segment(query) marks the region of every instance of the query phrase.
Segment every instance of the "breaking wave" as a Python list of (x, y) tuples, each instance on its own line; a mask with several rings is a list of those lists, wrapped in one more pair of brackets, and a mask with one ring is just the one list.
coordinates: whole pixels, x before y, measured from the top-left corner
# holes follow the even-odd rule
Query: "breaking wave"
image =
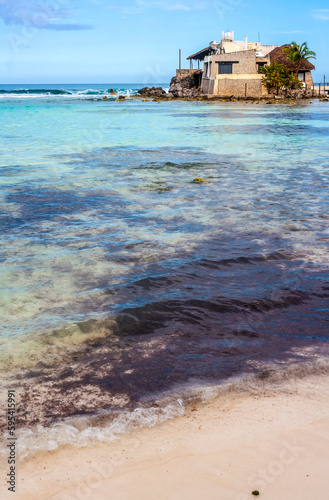
[[(19, 458), (20, 462), (41, 451), (52, 451), (66, 445), (78, 448), (99, 445), (116, 441), (126, 434), (138, 429), (151, 428), (168, 420), (184, 415), (188, 408), (200, 404), (208, 403), (216, 398), (220, 398), (223, 408), (230, 402), (233, 397), (247, 397), (253, 395), (275, 395), (278, 391), (289, 393), (296, 390), (294, 386), (294, 381), (305, 379), (308, 384), (310, 377), (328, 376), (329, 372), (329, 360), (320, 356), (316, 361), (289, 365), (277, 366), (270, 364), (264, 365), (258, 373), (233, 377), (220, 384), (196, 379), (185, 384), (174, 386), (170, 391), (166, 391), (158, 395), (157, 401), (151, 404), (145, 399), (144, 406), (140, 406), (131, 411), (104, 411), (88, 416), (71, 417), (55, 423), (49, 427), (38, 425), (33, 428), (24, 428), (17, 431), (17, 435), (19, 446)], [(311, 392), (317, 392), (317, 384), (309, 384)], [(1, 458), (5, 458), (7, 450), (3, 447), (0, 451)]]
[[(163, 407), (137, 408), (133, 411), (125, 411), (115, 417), (111, 422), (106, 425), (93, 425), (93, 420), (111, 419), (111, 414), (107, 415), (101, 414), (94, 418), (82, 417), (75, 419), (69, 419), (68, 422), (59, 422), (48, 428), (39, 425), (32, 429), (26, 428), (20, 430), (16, 433), (19, 444), (19, 460), (23, 460), (40, 451), (50, 451), (55, 450), (64, 445), (69, 445), (78, 448), (100, 444), (110, 443), (120, 438), (122, 435), (135, 429), (146, 428), (150, 428), (167, 420), (183, 415), (185, 411), (182, 400), (178, 400)], [(7, 449), (0, 449), (0, 457), (6, 457)]]
[(102, 88), (87, 88), (83, 89), (71, 88), (24, 88), (4, 89), (0, 89), (0, 99), (7, 99), (50, 98), (48, 97), (57, 98), (82, 99), (99, 99), (105, 97), (115, 99), (119, 96), (129, 97), (137, 94), (142, 85), (139, 86), (128, 88), (114, 86), (110, 88), (106, 87)]

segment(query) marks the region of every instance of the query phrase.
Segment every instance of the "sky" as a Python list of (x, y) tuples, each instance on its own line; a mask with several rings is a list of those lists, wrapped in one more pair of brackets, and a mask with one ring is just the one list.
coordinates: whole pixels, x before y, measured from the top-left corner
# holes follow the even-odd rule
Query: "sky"
[(329, 10), (327, 1), (317, 0), (313, 3), (303, 0), (289, 2), (281, 0), (269, 3), (257, 0), (146, 0), (0, 0), (0, 84), (77, 83), (168, 83), (178, 67), (178, 49), (182, 49), (184, 67), (190, 67), (186, 57), (207, 46), (210, 41), (221, 39), (222, 30), (235, 31), (235, 39), (242, 40), (247, 35), (249, 41), (258, 41), (259, 33), (262, 44), (282, 44), (294, 41), (298, 43), (307, 42), (310, 49), (316, 52), (318, 59), (310, 61), (317, 66), (313, 76), (315, 82), (323, 81), (324, 74), (329, 79), (329, 53), (326, 49), (328, 42)]

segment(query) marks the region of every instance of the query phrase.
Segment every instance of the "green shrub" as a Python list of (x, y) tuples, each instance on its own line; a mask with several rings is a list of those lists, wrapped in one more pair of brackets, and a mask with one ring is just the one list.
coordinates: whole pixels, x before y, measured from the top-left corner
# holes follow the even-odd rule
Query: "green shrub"
[(295, 75), (285, 65), (276, 63), (272, 63), (272, 64), (264, 66), (260, 68), (260, 72), (264, 74), (262, 81), (267, 88), (269, 90), (275, 87), (278, 95), (280, 88), (286, 91), (294, 89), (299, 89), (303, 88), (303, 85)]

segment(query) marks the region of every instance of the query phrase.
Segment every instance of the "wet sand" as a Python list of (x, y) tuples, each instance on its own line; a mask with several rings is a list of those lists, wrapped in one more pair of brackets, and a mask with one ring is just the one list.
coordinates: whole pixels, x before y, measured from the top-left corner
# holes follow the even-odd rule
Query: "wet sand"
[[(15, 498), (21, 500), (109, 499), (118, 500), (188, 499), (197, 500), (201, 498), (231, 500), (246, 500), (254, 497), (251, 491), (258, 490), (263, 500), (293, 500), (326, 499), (328, 491), (327, 466), (329, 458), (329, 377), (325, 375), (311, 375), (302, 379), (290, 381), (254, 394), (229, 393), (202, 405), (190, 407), (184, 415), (149, 429), (142, 429), (126, 435), (120, 440), (111, 444), (77, 449), (67, 446), (52, 452), (41, 452), (18, 465), (18, 486)], [(1, 498), (13, 498), (13, 493), (7, 492)], [(4, 471), (0, 474), (3, 482)]]

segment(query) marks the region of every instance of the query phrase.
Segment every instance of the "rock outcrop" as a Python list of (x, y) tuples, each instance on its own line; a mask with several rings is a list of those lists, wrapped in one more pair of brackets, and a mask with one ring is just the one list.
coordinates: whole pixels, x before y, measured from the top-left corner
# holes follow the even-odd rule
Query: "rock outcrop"
[(186, 76), (182, 77), (173, 77), (170, 85), (169, 96), (181, 98), (186, 97), (196, 97), (202, 95), (202, 90), (200, 84), (201, 80), (202, 70), (197, 70), (192, 73)]
[(166, 96), (166, 94), (165, 90), (161, 87), (154, 87), (150, 88), (148, 87), (144, 87), (138, 91), (138, 94), (144, 97), (162, 97)]
[(168, 93), (161, 87), (145, 87), (139, 90), (137, 94), (138, 95), (144, 98), (164, 99), (177, 98), (191, 98), (198, 97), (202, 95), (202, 90), (200, 85), (202, 77), (202, 70), (194, 70), (194, 71), (184, 76), (177, 76), (172, 78), (170, 85), (170, 89)]

